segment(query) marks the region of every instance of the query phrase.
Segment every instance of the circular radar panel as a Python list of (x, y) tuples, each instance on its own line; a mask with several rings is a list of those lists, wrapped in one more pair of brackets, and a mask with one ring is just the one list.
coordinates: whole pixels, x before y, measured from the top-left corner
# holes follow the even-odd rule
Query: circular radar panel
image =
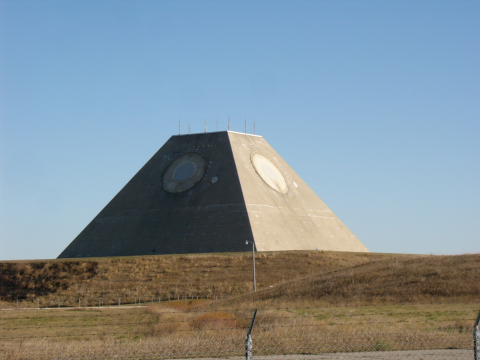
[(166, 191), (173, 193), (179, 193), (188, 190), (196, 185), (204, 176), (207, 166), (205, 158), (200, 153), (187, 153), (180, 156), (171, 163), (165, 172), (163, 178), (163, 186)]
[(251, 157), (252, 163), (257, 173), (267, 185), (268, 185), (273, 189), (279, 192), (284, 194), (288, 192), (288, 187), (284, 178), (279, 169), (269, 159), (262, 155), (258, 153), (254, 153)]

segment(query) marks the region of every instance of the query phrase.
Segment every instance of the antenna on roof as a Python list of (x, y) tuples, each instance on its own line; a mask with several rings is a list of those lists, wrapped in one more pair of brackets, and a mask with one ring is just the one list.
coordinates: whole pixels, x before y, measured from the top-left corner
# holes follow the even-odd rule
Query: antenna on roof
[(180, 131), (181, 127), (181, 123), (179, 120), (179, 136), (181, 133), (181, 129)]
[(216, 130), (218, 133), (218, 121), (217, 119), (216, 126)]
[(190, 124), (188, 124), (188, 134), (190, 134)]
[(207, 121), (205, 118), (205, 133), (207, 133)]
[(230, 131), (230, 117), (228, 117), (228, 131)]

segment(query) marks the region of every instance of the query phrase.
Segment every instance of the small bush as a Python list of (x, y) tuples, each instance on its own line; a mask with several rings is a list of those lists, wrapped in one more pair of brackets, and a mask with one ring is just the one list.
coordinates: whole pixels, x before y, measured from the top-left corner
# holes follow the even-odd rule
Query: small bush
[(209, 312), (201, 315), (195, 319), (190, 323), (191, 327), (197, 330), (212, 329), (233, 329), (241, 326), (240, 325), (235, 315), (223, 312)]

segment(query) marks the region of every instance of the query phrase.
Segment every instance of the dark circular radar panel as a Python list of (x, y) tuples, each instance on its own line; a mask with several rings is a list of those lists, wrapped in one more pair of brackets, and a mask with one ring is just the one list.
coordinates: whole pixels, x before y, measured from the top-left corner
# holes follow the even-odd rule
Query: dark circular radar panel
[(163, 178), (163, 186), (166, 191), (173, 193), (179, 193), (190, 189), (196, 185), (203, 177), (206, 171), (207, 163), (203, 155), (193, 152), (191, 153), (187, 153), (180, 156), (171, 163), (165, 172)]
[(195, 164), (192, 162), (186, 162), (177, 167), (173, 174), (174, 179), (178, 181), (184, 181), (191, 177), (194, 173), (196, 168)]

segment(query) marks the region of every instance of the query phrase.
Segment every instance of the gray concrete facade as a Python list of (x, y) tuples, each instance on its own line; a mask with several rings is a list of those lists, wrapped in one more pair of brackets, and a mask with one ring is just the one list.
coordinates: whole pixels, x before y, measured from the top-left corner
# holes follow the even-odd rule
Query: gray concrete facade
[[(341, 251), (368, 252), (369, 251), (297, 174), (293, 170), (267, 142), (263, 137), (230, 132), (229, 135), (245, 202), (258, 251), (297, 250), (311, 250), (318, 249), (322, 250)], [(257, 172), (254, 163), (256, 154), (260, 154), (275, 166), (283, 176), (287, 189), (270, 186)]]
[(292, 250), (309, 250), (318, 249), (344, 251), (368, 251), (363, 245), (269, 145), (261, 136), (225, 132), (172, 136), (162, 147), (68, 246), (58, 258), (224, 252), (248, 251), (252, 247), (245, 245), (245, 240), (254, 241), (258, 251)]

